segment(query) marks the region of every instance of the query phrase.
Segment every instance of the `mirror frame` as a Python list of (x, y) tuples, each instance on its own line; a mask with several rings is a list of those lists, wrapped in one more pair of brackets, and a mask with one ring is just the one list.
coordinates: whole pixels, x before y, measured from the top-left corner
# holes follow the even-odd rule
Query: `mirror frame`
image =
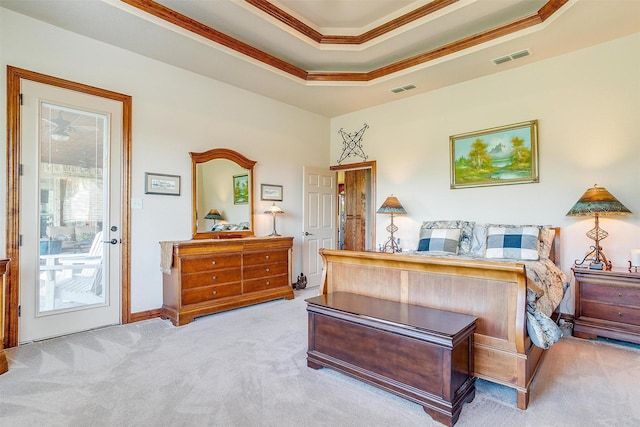
[[(203, 152), (189, 152), (192, 162), (192, 239), (215, 239), (254, 236), (254, 179), (253, 174), (256, 161), (251, 160), (239, 153), (233, 150), (224, 148), (217, 148)], [(197, 232), (197, 189), (196, 168), (198, 164), (207, 162), (216, 159), (224, 159), (229, 160), (248, 170), (249, 172), (250, 196), (249, 200), (250, 220), (250, 230), (226, 231), (210, 232)]]

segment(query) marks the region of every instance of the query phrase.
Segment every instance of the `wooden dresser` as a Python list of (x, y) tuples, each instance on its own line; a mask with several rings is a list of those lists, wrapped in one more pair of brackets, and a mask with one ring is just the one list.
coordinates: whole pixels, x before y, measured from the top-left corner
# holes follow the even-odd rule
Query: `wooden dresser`
[(189, 323), (196, 317), (280, 298), (293, 299), (291, 261), (293, 237), (248, 237), (232, 239), (213, 239), (172, 242), (173, 252), (173, 261), (170, 274), (163, 273), (163, 303), (161, 317), (170, 319), (174, 325), (179, 326)]
[(610, 271), (582, 269), (574, 268), (576, 302), (575, 309), (575, 323), (572, 335), (583, 338), (606, 337), (640, 344), (640, 273), (631, 273), (623, 269)]

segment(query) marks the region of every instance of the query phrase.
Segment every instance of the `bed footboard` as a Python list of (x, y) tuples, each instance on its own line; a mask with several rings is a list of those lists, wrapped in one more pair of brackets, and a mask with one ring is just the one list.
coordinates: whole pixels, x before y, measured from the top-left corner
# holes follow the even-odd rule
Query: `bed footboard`
[(543, 352), (532, 344), (526, 332), (526, 273), (524, 264), (428, 257), (370, 252), (341, 251), (320, 249), (324, 265), (321, 294), (341, 291), (472, 315), (478, 318), (476, 332), (474, 336), (474, 357), (475, 373), (477, 377), (508, 386), (517, 390), (518, 408), (527, 409), (530, 385)]

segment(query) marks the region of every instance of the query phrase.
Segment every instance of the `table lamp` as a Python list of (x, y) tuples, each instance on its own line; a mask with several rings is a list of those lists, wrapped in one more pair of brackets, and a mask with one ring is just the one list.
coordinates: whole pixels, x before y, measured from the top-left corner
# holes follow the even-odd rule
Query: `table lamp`
[(587, 237), (594, 240), (595, 244), (589, 250), (581, 262), (576, 259), (575, 266), (582, 266), (585, 262), (589, 261), (589, 269), (601, 269), (611, 270), (611, 261), (607, 260), (600, 245), (600, 241), (606, 238), (609, 234), (599, 226), (599, 216), (627, 215), (632, 212), (627, 208), (605, 189), (594, 184), (594, 186), (588, 189), (568, 212), (566, 216), (589, 216), (593, 215), (595, 220), (595, 227), (586, 233)]
[(394, 238), (394, 233), (399, 229), (394, 224), (393, 219), (394, 215), (403, 215), (407, 213), (399, 201), (395, 196), (392, 195), (388, 197), (377, 211), (380, 214), (387, 214), (391, 215), (391, 220), (390, 225), (385, 228), (390, 234), (389, 238), (382, 248), (382, 251), (394, 253), (399, 251), (400, 249), (398, 244)]
[(271, 234), (268, 236), (279, 236), (281, 235), (277, 233), (276, 228), (276, 215), (285, 213), (284, 212), (284, 211), (273, 203), (273, 205), (267, 210), (263, 213), (268, 213), (272, 214), (273, 220), (273, 230)]

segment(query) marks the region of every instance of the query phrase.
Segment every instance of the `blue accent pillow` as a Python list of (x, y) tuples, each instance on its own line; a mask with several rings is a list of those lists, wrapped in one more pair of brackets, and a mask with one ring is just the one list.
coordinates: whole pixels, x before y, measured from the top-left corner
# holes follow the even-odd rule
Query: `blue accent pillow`
[(460, 229), (430, 229), (421, 231), (421, 238), (419, 242), (418, 251), (432, 251), (447, 252), (457, 254), (458, 250), (461, 231)]
[(529, 260), (539, 260), (539, 255), (538, 251), (539, 243), (539, 233), (540, 231), (538, 227), (488, 227), (487, 234), (487, 243), (485, 255), (486, 258), (499, 258)]
[(439, 220), (435, 221), (424, 221), (421, 227), (419, 238), (421, 240), (430, 229), (460, 229), (459, 247), (457, 253), (462, 254), (466, 254), (470, 252), (471, 246), (471, 239), (473, 228), (475, 223), (461, 220)]

